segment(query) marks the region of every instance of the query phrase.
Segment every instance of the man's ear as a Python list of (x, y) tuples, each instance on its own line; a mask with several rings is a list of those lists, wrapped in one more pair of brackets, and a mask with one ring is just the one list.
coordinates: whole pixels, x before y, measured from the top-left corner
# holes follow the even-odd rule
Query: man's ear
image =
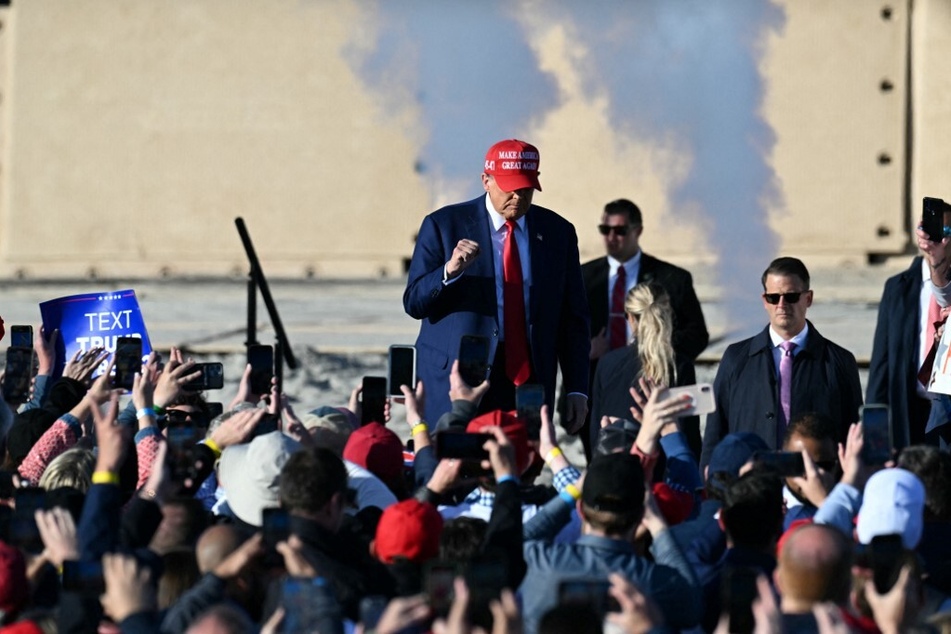
[(370, 554), (374, 559), (378, 559), (377, 553), (375, 545), (375, 539), (374, 539), (370, 541), (368, 549)]
[(582, 502), (579, 498), (575, 503), (575, 507), (580, 519), (585, 523), (586, 519), (582, 506)]

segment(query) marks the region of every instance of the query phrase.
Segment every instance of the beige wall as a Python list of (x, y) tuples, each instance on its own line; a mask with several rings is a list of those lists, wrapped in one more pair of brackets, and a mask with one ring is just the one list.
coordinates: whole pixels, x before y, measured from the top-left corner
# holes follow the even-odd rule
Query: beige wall
[[(413, 169), (425, 122), (412, 106), (394, 113), (355, 76), (342, 51), (370, 17), (357, 0), (191, 0), (185, 2), (29, 0), (0, 13), (0, 157), (0, 277), (140, 276), (243, 273), (246, 267), (232, 220), (240, 215), (247, 221), (267, 273), (276, 277), (398, 275), (423, 214), (453, 194), (423, 180)], [(764, 210), (784, 252), (861, 263), (869, 253), (901, 253), (909, 243), (904, 205), (906, 64), (909, 1), (894, 2), (889, 20), (882, 17), (882, 3), (870, 1), (782, 0), (783, 27), (768, 34), (760, 67), (766, 84), (762, 112), (777, 138), (770, 160), (780, 186), (781, 199)], [(584, 258), (601, 252), (594, 226), (602, 203), (621, 195), (638, 200), (646, 215), (645, 249), (680, 262), (716, 261), (722, 249), (743, 249), (743, 244), (710, 244), (709, 227), (670, 205), (670, 188), (689, 168), (691, 157), (655, 140), (619, 138), (609, 121), (604, 96), (585, 93), (575, 60), (585, 48), (562, 22), (539, 20), (536, 13), (529, 33), (542, 67), (554, 72), (562, 98), (560, 108), (521, 133), (541, 146), (545, 190), (536, 200), (560, 211), (577, 224)], [(947, 165), (951, 91), (942, 66), (951, 45), (951, 4), (938, 0), (917, 0), (912, 21), (914, 129), (912, 195), (951, 195), (942, 177)], [(579, 147), (599, 149), (581, 168), (576, 158)], [(892, 82), (892, 91), (881, 91), (882, 80)]]

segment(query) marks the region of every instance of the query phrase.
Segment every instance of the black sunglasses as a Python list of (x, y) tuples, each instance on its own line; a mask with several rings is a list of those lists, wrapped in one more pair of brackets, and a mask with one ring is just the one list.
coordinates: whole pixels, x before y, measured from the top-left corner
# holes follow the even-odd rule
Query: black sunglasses
[(788, 304), (794, 304), (798, 302), (803, 294), (809, 291), (801, 291), (799, 292), (777, 293), (764, 293), (763, 297), (767, 303), (774, 305), (778, 304), (782, 298)]
[(601, 235), (606, 236), (613, 231), (617, 236), (626, 236), (630, 229), (630, 225), (610, 225), (600, 224), (598, 228)]
[(203, 414), (199, 412), (188, 412), (180, 410), (171, 409), (166, 411), (166, 416), (168, 424), (179, 425), (190, 423), (197, 426), (204, 426), (207, 422), (207, 417)]

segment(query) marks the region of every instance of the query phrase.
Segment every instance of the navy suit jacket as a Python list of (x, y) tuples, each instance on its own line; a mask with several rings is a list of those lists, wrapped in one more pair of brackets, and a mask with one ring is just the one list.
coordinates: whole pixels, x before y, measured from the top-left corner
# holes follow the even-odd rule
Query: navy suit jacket
[[(484, 195), (474, 200), (442, 208), (430, 214), (423, 220), (410, 266), (403, 300), (405, 312), (422, 322), (417, 341), (418, 374), (426, 389), (426, 418), (433, 421), (452, 408), (448, 393), (450, 368), (457, 357), (461, 336), (468, 334), (488, 336), (490, 343), (490, 365), (502, 334), (499, 329), (493, 246)], [(557, 369), (560, 362), (564, 385), (569, 392), (588, 393), (589, 323), (575, 229), (569, 222), (550, 210), (532, 205), (525, 217), (531, 264), (531, 282), (526, 309), (527, 329), (533, 369), (537, 381), (544, 385), (550, 412), (554, 398)], [(443, 284), (444, 267), (459, 240), (464, 238), (477, 242), (482, 250), (476, 260), (451, 284)]]
[(921, 319), (920, 298), (922, 282), (922, 257), (916, 257), (908, 269), (888, 279), (880, 302), (870, 365), (865, 402), (890, 405), (894, 448), (902, 448), (910, 444), (911, 402), (917, 397), (916, 388), (918, 369), (919, 332)]
[[(767, 325), (757, 336), (730, 345), (723, 354), (714, 383), (717, 410), (708, 416), (703, 438), (701, 465), (705, 466), (709, 461), (712, 450), (724, 435), (734, 432), (749, 431), (758, 434), (772, 449), (780, 449), (782, 442), (778, 422), (780, 418), (779, 383)], [(837, 441), (845, 442), (849, 425), (858, 419), (858, 409), (862, 404), (861, 386), (854, 354), (826, 339), (809, 322), (809, 330), (804, 348), (794, 356), (790, 410), (792, 418), (807, 412), (815, 412), (830, 419), (836, 427)]]

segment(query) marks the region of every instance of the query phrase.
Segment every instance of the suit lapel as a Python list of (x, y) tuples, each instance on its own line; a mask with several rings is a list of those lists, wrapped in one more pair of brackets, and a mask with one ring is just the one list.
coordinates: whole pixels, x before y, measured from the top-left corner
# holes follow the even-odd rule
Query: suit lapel
[(538, 221), (537, 214), (534, 214), (531, 207), (526, 217), (526, 235), (530, 260), (531, 282), (529, 289), (529, 296), (527, 322), (530, 341), (532, 337), (532, 327), (536, 313), (540, 284), (541, 280), (545, 279), (547, 268), (546, 254), (548, 250), (543, 247), (545, 237), (543, 224)]

